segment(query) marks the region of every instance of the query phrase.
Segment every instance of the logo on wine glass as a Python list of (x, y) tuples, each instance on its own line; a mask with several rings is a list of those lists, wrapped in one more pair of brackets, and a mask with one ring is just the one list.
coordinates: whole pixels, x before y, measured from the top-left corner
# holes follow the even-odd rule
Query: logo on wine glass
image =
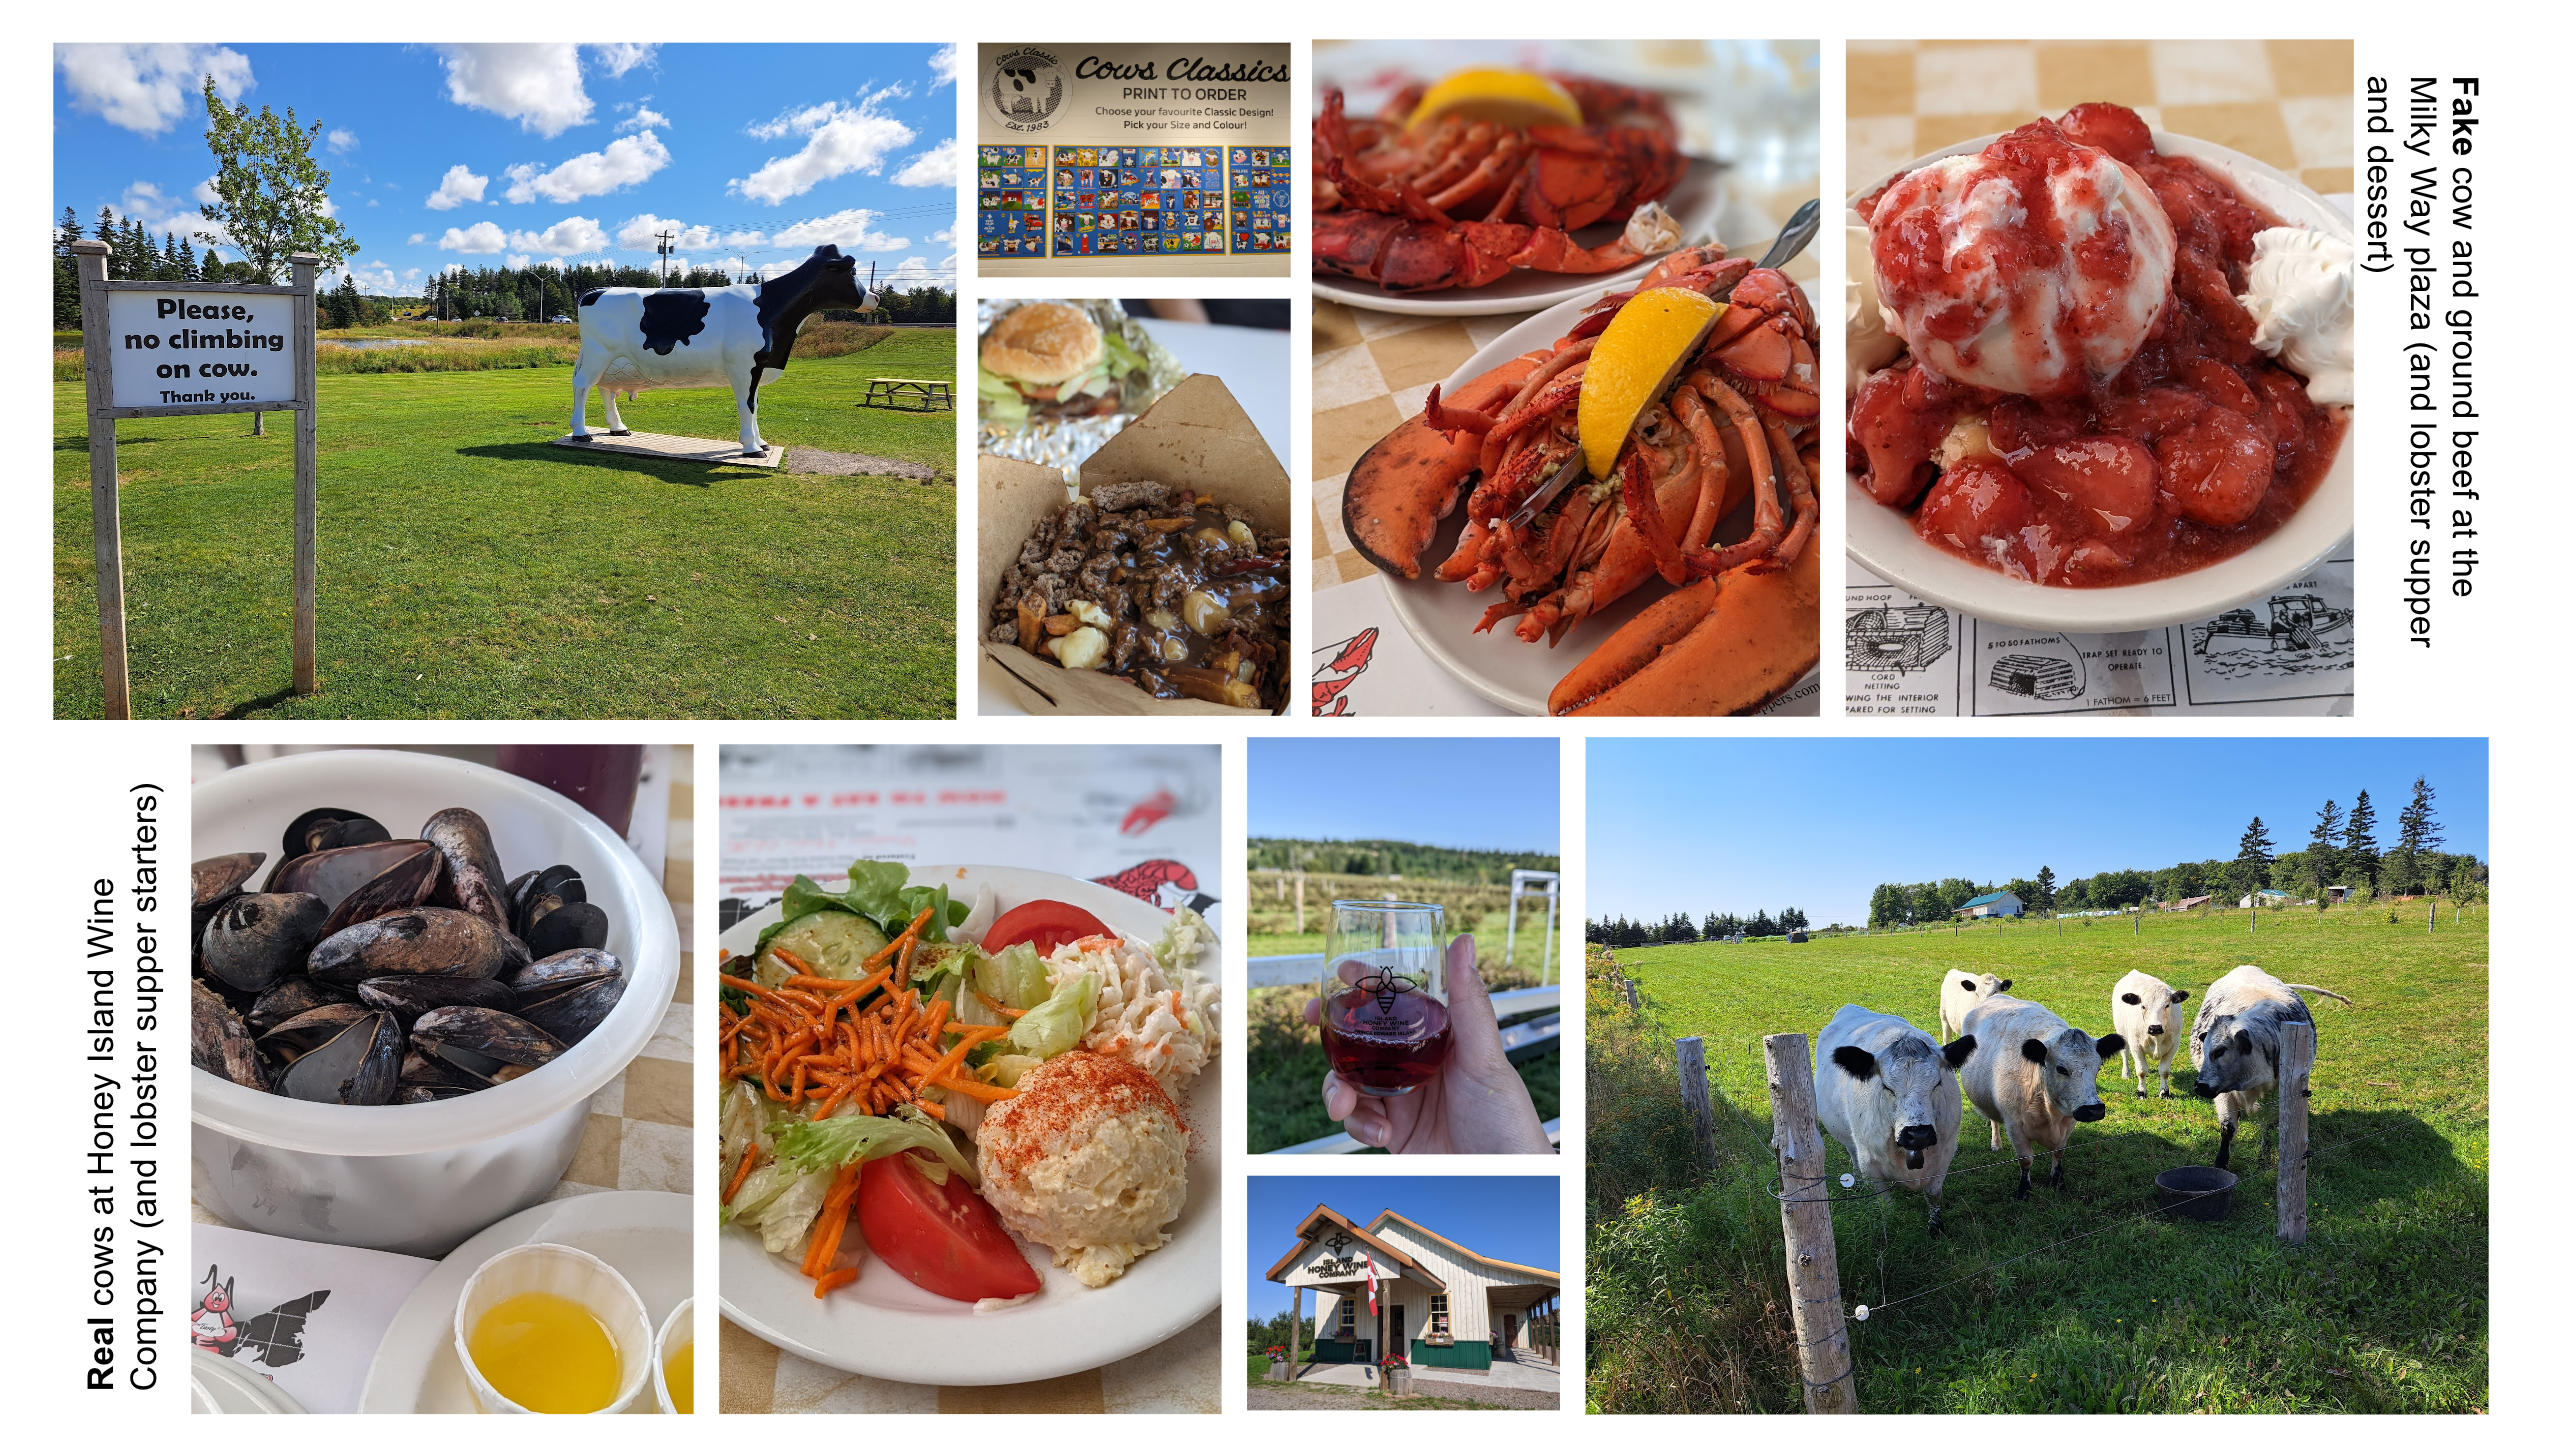
[(1382, 1015), (1392, 1017), (1396, 997), (1420, 987), (1414, 979), (1389, 972), (1373, 972), (1355, 982), (1356, 988), (1374, 999)]

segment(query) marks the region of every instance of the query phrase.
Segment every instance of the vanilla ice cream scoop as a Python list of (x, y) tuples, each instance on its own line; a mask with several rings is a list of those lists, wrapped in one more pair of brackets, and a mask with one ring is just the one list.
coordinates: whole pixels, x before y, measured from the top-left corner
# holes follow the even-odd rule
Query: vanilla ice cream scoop
[(2279, 226), (2258, 231), (2242, 304), (2257, 324), (2251, 343), (2260, 352), (2278, 357), (2287, 368), (2304, 377), (2309, 398), (2323, 405), (2345, 405), (2353, 403), (2354, 341), (2352, 257), (2345, 241), (2310, 229)]
[(2105, 383), (2138, 352), (2169, 298), (2177, 245), (2173, 229), (2147, 184), (2104, 151), (2070, 142), (2050, 122), (2038, 121), (1996, 141), (1982, 153), (1948, 157), (1900, 176), (1875, 203), (1870, 220), (1877, 291), (1885, 313), (1923, 368), (1944, 378), (2004, 393), (2038, 396), (2078, 395)]

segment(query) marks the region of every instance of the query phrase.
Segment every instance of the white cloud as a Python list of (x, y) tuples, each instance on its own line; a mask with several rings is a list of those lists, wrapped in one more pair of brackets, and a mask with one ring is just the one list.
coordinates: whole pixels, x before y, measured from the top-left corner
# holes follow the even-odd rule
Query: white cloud
[(484, 198), (489, 177), (472, 173), (465, 165), (457, 163), (449, 168), (437, 189), (425, 202), (429, 209), (448, 210), (469, 203), (477, 203)]
[(220, 197), (215, 185), (214, 177), (208, 177), (196, 185), (190, 193), (193, 200), (199, 206), (215, 203)]
[(404, 285), (413, 288), (419, 285), (423, 281), (424, 277), (422, 270), (417, 267), (411, 267), (401, 272), (401, 279)]
[(512, 166), (506, 173), (511, 182), (505, 197), (511, 203), (529, 203), (537, 199), (566, 204), (643, 182), (672, 162), (670, 153), (651, 131), (614, 140), (602, 151), (577, 155), (546, 172), (534, 163)]
[(325, 138), (328, 149), (334, 154), (343, 154), (359, 147), (360, 141), (352, 130), (341, 128), (328, 131)]
[(959, 65), (959, 47), (956, 42), (942, 46), (927, 61), (934, 77), (928, 90), (936, 90), (956, 82)]
[(527, 269), (531, 263), (530, 256), (522, 254), (508, 255), (503, 263), (506, 269), (520, 271)]
[(888, 153), (913, 142), (915, 134), (908, 126), (877, 108), (884, 95), (872, 93), (853, 106), (833, 101), (799, 110), (749, 130), (755, 138), (769, 140), (791, 133), (807, 137), (807, 144), (796, 154), (769, 160), (750, 177), (730, 182), (730, 191), (777, 206), (823, 182), (848, 173), (878, 174)]
[(625, 43), (598, 43), (590, 46), (598, 64), (610, 77), (618, 79), (632, 69), (644, 65), (653, 64), (657, 46), (653, 44)]
[(672, 121), (643, 102), (638, 104), (630, 116), (617, 124), (616, 131), (621, 133), (652, 128), (672, 128)]
[(956, 185), (959, 173), (960, 150), (957, 137), (950, 137), (913, 159), (892, 177), (893, 183), (907, 187), (953, 189)]
[(512, 248), (552, 255), (570, 255), (600, 252), (609, 248), (611, 238), (598, 222), (588, 217), (569, 217), (540, 232), (514, 231), (505, 236), (505, 244)]
[(136, 181), (124, 190), (119, 204), (112, 206), (119, 218), (130, 218), (140, 223), (147, 232), (163, 235), (174, 235), (193, 242), (200, 231), (222, 232), (220, 227), (211, 225), (198, 210), (182, 207), (181, 202), (149, 181)]
[(441, 45), (449, 97), (456, 103), (518, 121), (525, 130), (550, 139), (590, 118), (594, 104), (584, 91), (574, 44), (497, 44)]
[(947, 227), (929, 237), (930, 243), (943, 243), (950, 242), (956, 239), (956, 227)]
[(375, 295), (403, 294), (399, 279), (388, 265), (377, 263), (357, 266), (352, 272), (340, 272), (322, 278), (321, 289), (333, 288), (345, 274), (352, 273), (359, 293)]
[(111, 124), (146, 136), (165, 132), (185, 116), (208, 74), (222, 94), (235, 101), (255, 83), (248, 58), (229, 48), (196, 44), (66, 44), (55, 47), (55, 61), (74, 107), (98, 115)]
[(409, 236), (407, 244), (416, 245), (425, 243), (427, 237), (422, 233), (414, 233)]
[(469, 254), (497, 254), (506, 246), (506, 233), (493, 222), (481, 221), (466, 229), (449, 228), (438, 241), (438, 248)]
[(774, 236), (774, 245), (793, 248), (834, 243), (845, 250), (891, 251), (905, 249), (911, 244), (907, 238), (877, 234), (871, 230), (871, 223), (880, 218), (880, 212), (857, 208), (795, 223)]
[(627, 250), (654, 252), (661, 232), (671, 232), (675, 245), (690, 249), (709, 249), (719, 247), (760, 247), (768, 243), (764, 232), (749, 230), (733, 232), (723, 235), (707, 226), (685, 224), (679, 220), (646, 213), (628, 219), (615, 235), (616, 245)]
[(919, 255), (908, 256), (892, 271), (880, 282), (905, 291), (925, 286), (950, 287), (955, 272), (956, 254), (937, 263)]

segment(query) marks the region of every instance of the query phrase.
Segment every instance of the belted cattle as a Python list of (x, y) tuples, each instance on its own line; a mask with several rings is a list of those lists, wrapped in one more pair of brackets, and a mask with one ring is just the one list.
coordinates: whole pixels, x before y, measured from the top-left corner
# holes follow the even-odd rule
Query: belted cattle
[(2181, 1005), (2189, 996), (2185, 989), (2174, 990), (2164, 981), (2138, 970), (2129, 970), (2115, 985), (2112, 1008), (2115, 1033), (2124, 1039), (2123, 1074), (2136, 1080), (2137, 1098), (2146, 1096), (2147, 1070), (2156, 1070), (2160, 1075), (2159, 1094), (2166, 1099), (2171, 1093), (2169, 1081), (2171, 1062), (2183, 1027)]
[(2312, 1025), (2312, 1053), (2316, 1060), (2316, 1023), (2298, 991), (2307, 991), (2349, 1003), (2345, 997), (2315, 986), (2286, 984), (2255, 965), (2242, 965), (2220, 978), (2208, 989), (2190, 1036), (2190, 1054), (2197, 1071), (2196, 1094), (2214, 1101), (2222, 1135), (2216, 1166), (2228, 1171), (2233, 1137), (2239, 1117), (2256, 1112), (2263, 1097), (2276, 1086), (2282, 1025), (2291, 1021)]
[(1958, 1038), (1943, 1049), (1904, 1018), (1845, 1004), (1818, 1036), (1815, 1052), (1817, 1113), (1824, 1130), (1851, 1152), (1859, 1174), (1878, 1186), (1894, 1183), (1927, 1196), (1931, 1233), (1940, 1231), (1940, 1193), (1956, 1149), (1963, 1105), (1958, 1073), (1977, 1046), (1971, 1037)]
[(590, 388), (602, 387), (609, 434), (629, 435), (618, 414), (616, 397), (651, 388), (732, 388), (738, 408), (741, 450), (748, 455), (764, 455), (756, 414), (759, 387), (785, 368), (799, 329), (821, 311), (831, 309), (873, 310), (878, 301), (855, 276), (855, 260), (824, 244), (796, 269), (757, 285), (704, 289), (609, 288), (586, 291), (579, 299), (580, 353), (574, 374), (575, 414), (571, 439), (590, 440), (586, 414)]
[(1950, 969), (1942, 980), (1939, 1010), (1942, 1042), (1951, 1034), (1963, 1034), (1965, 1016), (1985, 997), (2009, 991), (2012, 982), (1987, 972), (1975, 974)]
[(2100, 1121), (2106, 1112), (2096, 1086), (2101, 1061), (2116, 1054), (2126, 1042), (2113, 1033), (2095, 1039), (2066, 1023), (2043, 1005), (1996, 993), (1980, 1001), (1965, 1019), (1965, 1035), (1978, 1041), (1980, 1053), (1962, 1072), (1966, 1095), (1993, 1126), (1993, 1149), (1998, 1150), (2003, 1128), (2016, 1145), (2019, 1168), (2018, 1198), (2030, 1194), (2031, 1165), (2037, 1146), (2052, 1151), (2049, 1184), (2063, 1186), (2062, 1153), (2076, 1124)]

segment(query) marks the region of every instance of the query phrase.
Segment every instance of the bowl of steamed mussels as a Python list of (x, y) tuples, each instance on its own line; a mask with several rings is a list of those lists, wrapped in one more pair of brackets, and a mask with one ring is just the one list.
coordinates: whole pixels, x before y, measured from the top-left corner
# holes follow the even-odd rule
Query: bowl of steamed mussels
[(284, 757), (230, 771), (195, 787), (190, 1022), (199, 1199), (235, 1224), (337, 1243), (428, 1251), (542, 1198), (569, 1166), (594, 1092), (620, 1074), (655, 1034), (676, 982), (680, 951), (671, 906), (626, 843), (571, 800), (502, 772), (442, 757), (390, 751), (331, 751)]

